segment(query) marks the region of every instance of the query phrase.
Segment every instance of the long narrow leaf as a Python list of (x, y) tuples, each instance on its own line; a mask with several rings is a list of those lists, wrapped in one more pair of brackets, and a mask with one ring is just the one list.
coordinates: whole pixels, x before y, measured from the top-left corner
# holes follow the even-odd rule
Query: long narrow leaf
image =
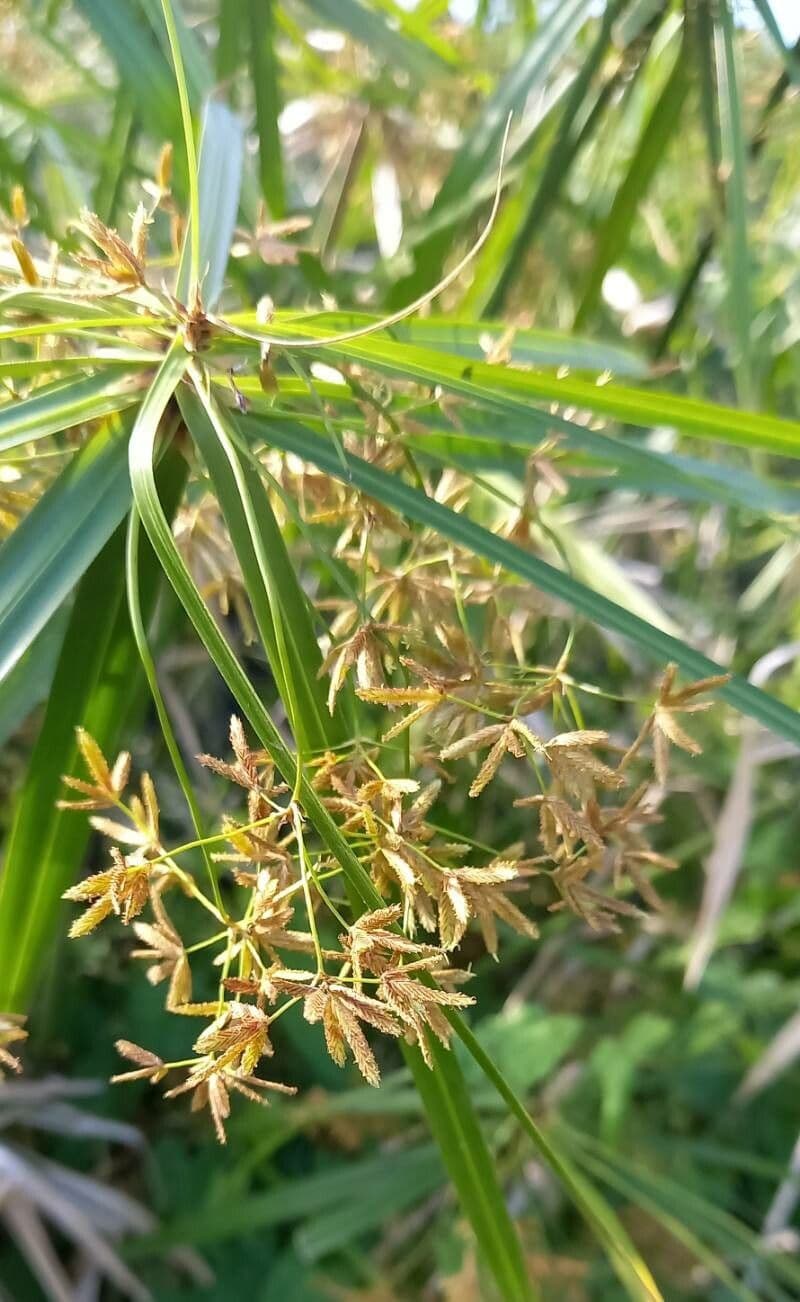
[(133, 0), (116, 0), (112, 5), (105, 0), (75, 0), (106, 47), (143, 119), (162, 140), (176, 138), (179, 124), (178, 104), (173, 80), (167, 63), (151, 29)]
[(80, 451), (0, 549), (0, 680), (12, 668), (97, 555), (123, 517), (131, 499), (125, 463), (125, 430), (107, 425)]
[(322, 339), (319, 352), (334, 363), (343, 354), (402, 378), (416, 378), (491, 404), (494, 391), (501, 390), (536, 400), (573, 406), (641, 427), (671, 426), (684, 434), (800, 458), (800, 424), (757, 412), (746, 411), (682, 396), (626, 387), (613, 382), (598, 384), (568, 375), (556, 375), (541, 371), (524, 371), (477, 362), (465, 366), (463, 359), (439, 352), (433, 355), (426, 349), (371, 338), (339, 344), (327, 354)]
[(781, 29), (769, 0), (752, 0), (762, 20), (785, 64), (788, 75), (795, 84), (800, 84), (800, 58), (796, 49), (788, 48), (784, 40)]
[(36, 637), (31, 645), (14, 667), (0, 683), (0, 746), (4, 746), (34, 708), (48, 697), (61, 648), (70, 612), (65, 604), (50, 620)]
[(445, 67), (429, 48), (409, 39), (366, 3), (361, 0), (307, 0), (308, 8), (327, 26), (345, 32), (364, 45), (373, 55), (386, 61), (390, 67), (400, 67), (422, 83), (439, 69)]
[(753, 312), (750, 284), (751, 274), (747, 227), (746, 146), (743, 129), (736, 59), (734, 21), (727, 0), (719, 0), (715, 41), (717, 76), (719, 95), (723, 174), (726, 178), (727, 270), (728, 298), (735, 351), (734, 366), (741, 402), (750, 407), (755, 401), (755, 384), (750, 336)]
[[(206, 310), (214, 307), (222, 291), (232, 237), (238, 210), (244, 148), (244, 136), (242, 124), (238, 117), (222, 104), (211, 100), (204, 111), (198, 166), (199, 204), (199, 256), (202, 299)], [(177, 295), (184, 302), (188, 301), (191, 276), (191, 228), (186, 234), (177, 281)]]
[(35, 392), (30, 397), (0, 406), (0, 453), (30, 442), (125, 409), (139, 401), (140, 395), (135, 390), (121, 388), (119, 378), (101, 374), (87, 378), (56, 384)]
[[(207, 1244), (223, 1241), (300, 1219), (312, 1218), (343, 1205), (364, 1207), (365, 1202), (380, 1206), (384, 1195), (391, 1197), (392, 1188), (410, 1187), (410, 1201), (423, 1197), (441, 1182), (441, 1169), (434, 1149), (426, 1145), (393, 1154), (391, 1161), (383, 1154), (340, 1165), (329, 1170), (280, 1181), (279, 1187), (225, 1204), (213, 1204), (196, 1210), (156, 1233), (140, 1239), (130, 1245), (129, 1255), (139, 1257), (174, 1243)], [(400, 1199), (398, 1210), (408, 1203)]]
[[(410, 319), (391, 327), (391, 337), (404, 343), (442, 351), (451, 355), (480, 361), (485, 360), (487, 346), (507, 337), (510, 355), (517, 365), (539, 367), (567, 367), (581, 371), (608, 372), (633, 378), (645, 379), (649, 369), (647, 362), (632, 349), (616, 343), (554, 330), (516, 326), (510, 331), (503, 320), (473, 319), (460, 315)], [(314, 329), (344, 332), (379, 322), (380, 318), (372, 313), (336, 311), (303, 315), (302, 324), (304, 331), (309, 322)], [(276, 311), (275, 322), (277, 326), (299, 320), (297, 314)]]
[(599, 233), (594, 260), (585, 282), (582, 299), (575, 320), (575, 329), (583, 328), (598, 302), (606, 273), (625, 248), (633, 221), (658, 167), (663, 162), (667, 147), (679, 121), (689, 84), (686, 71), (685, 49), (681, 45), (672, 71), (646, 123), (625, 177), (616, 195), (610, 211)]
[(440, 1148), (443, 1160), (503, 1297), (512, 1302), (538, 1297), (538, 1291), (528, 1276), (517, 1238), (507, 1214), (497, 1176), (458, 1062), (451, 1050), (432, 1042), (433, 1069), (426, 1068), (418, 1051), (404, 1053), (425, 1108), (431, 1129)]
[[(548, 147), (544, 166), (536, 155), (527, 166), (516, 194), (507, 203), (496, 229), (492, 234), (476, 268), (473, 283), (464, 300), (463, 308), (474, 311), (487, 310), (492, 313), (500, 311), (510, 287), (518, 279), (520, 267), (534, 237), (558, 200), (571, 168), (586, 138), (582, 126), (582, 111), (589, 97), (591, 85), (610, 45), (613, 25), (628, 0), (610, 0), (605, 6), (597, 35), (566, 97), (554, 139)], [(593, 108), (594, 113), (602, 104), (605, 92), (600, 91)]]
[(281, 97), (275, 39), (273, 0), (246, 0), (250, 35), (250, 63), (256, 107), (256, 123), (258, 135), (261, 189), (273, 219), (282, 219), (286, 212), (286, 194), (282, 158), (282, 147), (278, 122), (281, 108)]
[[(488, 99), (458, 150), (426, 220), (435, 219), (440, 212), (472, 190), (476, 183), (496, 169), (501, 143), (509, 113), (520, 113), (530, 95), (545, 88), (564, 53), (574, 40), (589, 11), (587, 0), (563, 0), (539, 26), (520, 60), (503, 79), (492, 96)], [(452, 223), (447, 222), (417, 244), (414, 250), (415, 271), (394, 287), (388, 306), (395, 307), (413, 298), (440, 278), (443, 264), (452, 243), (453, 231)]]
[[(113, 750), (144, 701), (144, 682), (125, 604), (124, 530), (118, 529), (86, 572), (78, 588), (61, 647), (45, 716), (31, 756), (9, 837), (0, 887), (0, 1007), (23, 1010), (35, 989), (36, 980), (50, 954), (61, 911), (61, 894), (77, 876), (90, 833), (87, 819), (55, 808), (63, 773), (75, 773), (79, 761), (74, 729), (80, 724), (88, 730), (104, 750)], [(143, 621), (149, 621), (161, 573), (148, 546), (141, 565), (141, 609)], [(185, 465), (179, 457), (165, 458), (159, 468), (159, 480), (171, 514), (185, 475)]]
[(607, 1250), (611, 1261), (630, 1298), (646, 1302), (660, 1302), (661, 1294), (650, 1272), (631, 1242), (626, 1232), (607, 1203), (585, 1179), (555, 1142), (541, 1131), (515, 1093), (462, 1018), (452, 1013), (450, 1019), (459, 1037), (486, 1077), (490, 1081), (552, 1169), (558, 1176), (596, 1235)]
[[(226, 430), (227, 416), (210, 397), (205, 411), (196, 395), (189, 392), (180, 395), (181, 409), (209, 471), (213, 488), (221, 507), (240, 566), (256, 623), (282, 698), (292, 715), (293, 731), (305, 755), (339, 744), (345, 736), (340, 713), (332, 720), (326, 706), (326, 689), (319, 677), (321, 659), (306, 596), (298, 582), (263, 484), (252, 468), (240, 457)], [(280, 640), (286, 640), (285, 654)]]
[[(154, 464), (159, 423), (189, 365), (189, 358), (178, 341), (167, 355), (142, 405), (129, 443), (129, 467), (134, 500), (143, 524), (163, 568), (214, 663), (284, 779), (293, 787), (298, 777), (298, 759), (284, 740), (262, 701), (224, 637), (183, 562), (168, 525), (155, 483)], [(380, 907), (381, 899), (368, 875), (317, 796), (316, 792), (301, 772), (299, 776), (299, 792), (304, 809), (331, 852), (341, 865), (347, 879), (364, 909)]]

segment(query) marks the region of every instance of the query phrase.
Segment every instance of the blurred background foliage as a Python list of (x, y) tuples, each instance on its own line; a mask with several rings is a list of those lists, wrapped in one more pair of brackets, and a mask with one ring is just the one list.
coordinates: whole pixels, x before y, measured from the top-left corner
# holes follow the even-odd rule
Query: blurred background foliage
[[(246, 123), (248, 160), (227, 300), (393, 310), (430, 286), (474, 240), (491, 198), (506, 112), (515, 112), (500, 218), (474, 264), (425, 320), (440, 314), (539, 330), (533, 362), (794, 417), (800, 390), (800, 61), (794, 7), (722, 0), (183, 0), (182, 39), (194, 109), (210, 94), (230, 104)], [(673, 781), (658, 847), (682, 861), (664, 886), (669, 909), (644, 927), (602, 940), (563, 915), (550, 917), (537, 948), (513, 936), (499, 965), (466, 944), (475, 963), (476, 1033), (522, 1095), (606, 1191), (669, 1299), (800, 1298), (795, 1209), (800, 1195), (796, 1057), (800, 1052), (797, 765), (791, 744), (770, 739), (721, 710), (702, 722), (704, 752)], [(170, 1109), (143, 1085), (64, 1102), (76, 1079), (103, 1080), (117, 1068), (113, 1041), (136, 1027), (138, 1040), (179, 1054), (186, 1037), (166, 1018), (158, 993), (126, 971), (127, 942), (117, 931), (49, 953), (25, 1064), (29, 1075), (72, 1082), (52, 1086), (55, 1103), (0, 1102), (0, 1200), (6, 1161), (56, 1162), (135, 1201), (109, 1231), (130, 1274), (106, 1280), (103, 1296), (135, 1295), (136, 1281), (159, 1299), (452, 1299), (491, 1297), (398, 1058), (379, 1092), (322, 1056), (317, 1036), (302, 1020), (286, 1019), (276, 1031), (300, 1099), (270, 1110), (240, 1109), (220, 1151), (205, 1125)], [(796, 461), (742, 447), (702, 444), (703, 485), (653, 481), (645, 468), (600, 466), (574, 453), (548, 519), (575, 574), (746, 674), (771, 684), (790, 705), (800, 700)], [(163, 144), (180, 139), (180, 117), (159, 5), (154, 0), (0, 0), (0, 197), (12, 228), (11, 189), (23, 185), (33, 232), (42, 240), (74, 238), (68, 224), (84, 204), (123, 227)], [(466, 1061), (513, 1211), (546, 1298), (582, 1301), (621, 1297), (620, 1285), (555, 1183)], [(219, 751), (231, 702), (176, 612), (160, 663), (166, 698), (194, 750)], [(7, 826), (64, 628), (50, 624), (0, 698), (2, 820)], [(47, 1275), (41, 1250), (8, 1215), (0, 1246), (1, 1293), (36, 1299)], [(134, 710), (136, 763), (151, 768), (175, 839), (184, 839), (184, 816), (158, 730), (143, 702)], [(575, 654), (587, 679), (621, 695), (642, 671), (635, 650), (584, 634)], [(514, 841), (525, 818), (500, 786), (479, 813), (456, 791), (447, 816), (479, 840), (489, 827)], [(49, 473), (46, 459), (0, 463), (0, 504), (7, 530), (25, 513)], [(628, 443), (664, 455), (664, 467), (695, 467), (699, 445), (663, 421)], [(96, 1245), (73, 1246), (63, 1224), (55, 1240), (75, 1278), (97, 1297)], [(517, 481), (525, 474), (524, 448), (487, 472)], [(463, 328), (466, 357), (480, 354), (481, 332)], [(181, 152), (176, 149), (174, 193), (187, 197)], [(202, 793), (212, 813), (224, 797), (210, 782)]]

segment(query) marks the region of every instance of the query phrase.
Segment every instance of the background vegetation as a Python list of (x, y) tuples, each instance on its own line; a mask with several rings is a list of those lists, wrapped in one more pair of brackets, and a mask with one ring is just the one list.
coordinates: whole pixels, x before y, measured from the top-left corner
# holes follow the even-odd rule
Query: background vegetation
[[(170, 845), (194, 836), (132, 631), (126, 600), (124, 522), (133, 500), (145, 526), (136, 582), (166, 708), (208, 824), (228, 809), (226, 792), (191, 763), (197, 752), (223, 753), (236, 688), (202, 647), (146, 541), (170, 567), (145, 475), (151, 383), (169, 331), (132, 318), (131, 300), (76, 295), (77, 214), (86, 207), (127, 236), (138, 201), (163, 196), (150, 237), (150, 284), (172, 284), (192, 189), (167, 26), (157, 0), (0, 0), (0, 260), (5, 287), (0, 312), (0, 710), (5, 868), (0, 880), (0, 1010), (29, 1015), (24, 1077), (0, 1085), (1, 1291), (13, 1298), (65, 1297), (458, 1299), (526, 1296), (520, 1273), (546, 1299), (800, 1297), (795, 1214), (800, 1191), (796, 1056), (800, 1052), (797, 873), (798, 619), (798, 149), (800, 60), (765, 0), (738, 11), (726, 0), (521, 0), (468, 12), (431, 0), (406, 8), (390, 0), (186, 0), (174, 7), (188, 103), (201, 135), (199, 217), (204, 301), (247, 330), (264, 294), (275, 304), (274, 331), (319, 339), (311, 353), (271, 355), (277, 398), (262, 393), (258, 344), (226, 338), (218, 350), (217, 393), (225, 413), (272, 411), (271, 443), (369, 492), (371, 501), (474, 552), (487, 575), (514, 574), (516, 603), (542, 620), (530, 653), (546, 664), (574, 634), (573, 676), (599, 688), (591, 718), (626, 746), (668, 660), (695, 679), (721, 665), (736, 672), (715, 708), (692, 723), (704, 753), (674, 764), (655, 847), (681, 864), (657, 883), (666, 907), (608, 937), (563, 913), (544, 914), (539, 942), (507, 931), (497, 964), (469, 936), (462, 961), (473, 965), (471, 1029), (554, 1147), (502, 1101), (462, 1042), (453, 1050), (495, 1166), (458, 1178), (456, 1141), (390, 1045), (379, 1092), (328, 1061), (316, 1027), (287, 1017), (276, 1030), (280, 1058), (299, 1098), (233, 1112), (223, 1150), (205, 1123), (142, 1085), (105, 1089), (121, 1036), (181, 1058), (187, 1030), (129, 962), (130, 940), (113, 926), (74, 946), (60, 892), (103, 858), (83, 818), (55, 810), (62, 772), (77, 772), (76, 723), (154, 774)], [(178, 545), (263, 699), (281, 717), (263, 645), (250, 637), (255, 590), (214, 465), (180, 442), (158, 471)], [(436, 515), (411, 473), (380, 481), (353, 451), (385, 435), (395, 413), (419, 420), (408, 443), (434, 493), (454, 467), (472, 474), (474, 491), (460, 516)], [(443, 801), (446, 825), (481, 842), (509, 844), (527, 832), (512, 772), (474, 804), (459, 785)], [(319, 609), (337, 594), (328, 558), (343, 522), (317, 521), (312, 550), (288, 499), (279, 506), (291, 552)], [(325, 337), (402, 308), (456, 267), (484, 230), (477, 255), (425, 312), (385, 332), (326, 347)], [(488, 226), (508, 114), (513, 115), (497, 220)], [(189, 253), (176, 295), (188, 301)], [(481, 1222), (480, 1190), (494, 1207)]]

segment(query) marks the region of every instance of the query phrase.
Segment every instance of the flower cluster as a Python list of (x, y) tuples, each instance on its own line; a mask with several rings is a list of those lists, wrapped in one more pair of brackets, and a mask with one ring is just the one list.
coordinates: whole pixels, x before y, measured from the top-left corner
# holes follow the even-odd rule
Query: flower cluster
[[(131, 764), (124, 754), (111, 766), (85, 732), (78, 737), (88, 776), (67, 778), (70, 808), (88, 811), (94, 827), (111, 841), (109, 866), (68, 890), (67, 897), (86, 906), (70, 933), (83, 936), (112, 915), (131, 928), (149, 982), (164, 985), (168, 1010), (205, 1020), (189, 1058), (175, 1064), (126, 1040), (118, 1046), (132, 1067), (116, 1079), (167, 1080), (169, 1098), (191, 1092), (194, 1107), (208, 1107), (221, 1140), (232, 1091), (261, 1102), (292, 1087), (260, 1077), (261, 1059), (273, 1057), (274, 1023), (295, 1007), (322, 1031), (328, 1052), (340, 1067), (351, 1059), (371, 1086), (380, 1082), (381, 1036), (414, 1044), (430, 1067), (439, 1045), (448, 1047), (457, 1015), (475, 1001), (463, 988), (471, 973), (452, 961), (472, 927), (496, 958), (505, 927), (535, 943), (545, 913), (569, 911), (595, 932), (618, 931), (624, 920), (663, 907), (653, 879), (677, 865), (651, 845), (650, 836), (667, 783), (670, 745), (693, 755), (700, 749), (679, 718), (709, 708), (702, 696), (726, 680), (716, 677), (678, 688), (670, 665), (638, 731), (618, 708), (619, 734), (587, 725), (581, 708), (588, 688), (571, 671), (573, 633), (551, 663), (536, 664), (535, 653), (561, 634), (560, 613), (539, 594), (425, 528), (415, 531), (377, 501), (289, 456), (260, 452), (279, 515), (289, 500), (303, 524), (298, 559), (314, 566), (313, 540), (326, 535), (330, 581), (315, 605), (330, 618), (319, 667), (332, 717), (345, 713), (357, 724), (350, 742), (296, 759), (296, 772), (277, 772), (271, 754), (253, 747), (239, 718), (230, 721), (230, 757), (198, 756), (201, 764), (236, 790), (244, 807), (225, 814), (219, 831), (176, 848), (163, 844), (154, 784), (143, 774), (138, 794), (127, 795)], [(223, 615), (238, 613), (245, 641), (255, 628), (217, 504), (207, 495), (177, 529), (183, 553), (206, 597), (216, 599)], [(407, 439), (431, 428), (414, 415), (418, 391), (384, 393), (355, 367), (346, 377), (368, 423), (358, 454), (388, 471), (425, 479)], [(497, 510), (496, 528), (525, 546), (538, 546), (541, 502), (562, 489), (552, 441), (534, 453), (521, 500)], [(513, 803), (516, 841), (491, 847), (452, 827), (454, 800), (487, 802), (496, 826), (498, 809)], [(447, 467), (422, 482), (428, 496), (459, 510), (476, 493), (474, 479)], [(207, 933), (187, 944), (182, 936), (187, 900), (207, 919)], [(198, 963), (215, 976), (216, 997), (194, 998)], [(458, 422), (458, 409), (442, 401), (434, 406), (434, 423)]]
[[(613, 745), (607, 732), (577, 726), (561, 731), (543, 728), (546, 710), (565, 719), (575, 692), (563, 662), (522, 685), (493, 679), (479, 656), (456, 660), (457, 633), (442, 634), (440, 650), (423, 661), (414, 629), (368, 622), (336, 644), (327, 659), (338, 691), (354, 669), (359, 698), (391, 712), (383, 741), (319, 755), (307, 765), (311, 787), (387, 904), (361, 911), (338, 892), (344, 881), (342, 867), (314, 832), (296, 795), (279, 778), (267, 752), (251, 748), (239, 718), (230, 721), (231, 758), (199, 757), (202, 764), (246, 794), (245, 817), (225, 816), (221, 832), (170, 850), (162, 844), (158, 803), (149, 775), (142, 775), (139, 793), (128, 794), (131, 761), (125, 753), (111, 766), (85, 731), (77, 734), (88, 777), (67, 777), (72, 794), (63, 807), (89, 811), (93, 826), (111, 840), (110, 865), (67, 890), (67, 898), (86, 905), (70, 934), (84, 936), (113, 914), (132, 929), (149, 982), (165, 986), (168, 1010), (206, 1020), (189, 1059), (174, 1064), (126, 1040), (117, 1049), (133, 1066), (113, 1079), (162, 1081), (180, 1070), (186, 1075), (165, 1092), (171, 1098), (191, 1092), (193, 1108), (208, 1107), (221, 1142), (233, 1092), (263, 1104), (271, 1093), (291, 1094), (292, 1086), (257, 1075), (262, 1058), (273, 1057), (272, 1025), (298, 1004), (309, 1024), (321, 1024), (327, 1051), (340, 1067), (351, 1057), (368, 1084), (380, 1084), (380, 1065), (369, 1032), (413, 1043), (432, 1067), (432, 1040), (449, 1045), (452, 1015), (475, 1001), (460, 988), (471, 974), (450, 964), (473, 919), (490, 954), (498, 954), (500, 923), (535, 941), (530, 878), (547, 878), (552, 890), (551, 911), (568, 909), (596, 930), (615, 930), (621, 918), (661, 904), (650, 876), (676, 866), (649, 846), (647, 831), (658, 819), (647, 780), (627, 794), (628, 774), (649, 736), (655, 735), (659, 781), (663, 781), (666, 739), (693, 754), (697, 745), (674, 719), (679, 710), (697, 711), (699, 693), (720, 685), (715, 678), (676, 692), (672, 666), (639, 733), (627, 749)], [(518, 767), (517, 783), (532, 782), (536, 789), (513, 802), (535, 814), (535, 855), (522, 842), (493, 853), (464, 836), (442, 831), (431, 816), (441, 792), (463, 763), (473, 766), (468, 796), (478, 800), (506, 765)], [(386, 776), (379, 766), (384, 744), (424, 722), (417, 760), (423, 778)], [(173, 891), (194, 902), (208, 917), (212, 934), (186, 946), (166, 901)], [(192, 963), (202, 954), (218, 969), (216, 999), (193, 1001)], [(208, 889), (185, 856), (205, 855)], [(400, 688), (387, 679), (400, 665), (408, 683)], [(416, 654), (399, 654), (400, 643)]]

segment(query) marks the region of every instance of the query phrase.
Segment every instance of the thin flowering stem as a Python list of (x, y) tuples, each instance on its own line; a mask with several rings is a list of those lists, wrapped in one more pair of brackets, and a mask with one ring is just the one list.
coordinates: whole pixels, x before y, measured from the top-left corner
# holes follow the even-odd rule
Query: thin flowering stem
[(565, 694), (571, 708), (577, 729), (582, 730), (586, 727), (580, 705), (573, 687), (567, 687)]
[(229, 929), (227, 937), (226, 947), (221, 968), (221, 973), (218, 985), (217, 1008), (217, 1017), (224, 1011), (226, 990), (225, 984), (230, 972), (231, 964), (233, 960), (233, 953), (235, 942), (233, 932)]
[(451, 693), (442, 693), (442, 699), (452, 703), (488, 718), (492, 718), (501, 723), (509, 723), (514, 716), (507, 713), (500, 713), (483, 704), (469, 700)]
[[(164, 851), (150, 860), (152, 864), (170, 861), (180, 855), (200, 847), (223, 843), (229, 843), (233, 834), (243, 834), (266, 826), (274, 821), (277, 813), (283, 813), (282, 806), (275, 805), (274, 811), (268, 815), (222, 832), (195, 839)], [(129, 816), (133, 817), (127, 807), (120, 804), (119, 808)]]
[(224, 911), (220, 911), (217, 907), (200, 889), (192, 876), (167, 859), (164, 860), (189, 894), (221, 923), (225, 924), (227, 920)]
[(322, 879), (317, 874), (312, 871), (310, 875), (315, 889), (326, 906), (340, 924), (347, 930), (349, 924), (323, 887), (321, 883)]
[(305, 901), (309, 927), (311, 933), (317, 965), (317, 976), (323, 975), (325, 968), (324, 958), (317, 929), (315, 913), (311, 896), (308, 865), (306, 857), (302, 823), (302, 815), (297, 804), (292, 803), (292, 815), (297, 843), (303, 893)]
[(275, 1022), (287, 1012), (301, 1002), (301, 997), (298, 996), (288, 1000), (277, 1008), (274, 1012), (270, 1013), (269, 1022), (271, 1026)]
[(448, 565), (452, 586), (455, 607), (461, 627), (466, 639), (470, 641), (470, 633), (463, 598), (461, 585), (455, 564), (452, 550), (448, 557)]
[(441, 825), (429, 819), (428, 824), (433, 830), (444, 836), (449, 840), (458, 841), (475, 849), (492, 856), (496, 854), (496, 849), (486, 843), (453, 829)]
[(197, 942), (190, 946), (186, 947), (185, 953), (189, 954), (201, 951), (227, 939), (229, 935), (229, 929), (227, 928), (202, 941)]
[(554, 722), (562, 721), (566, 729), (572, 728), (573, 721), (567, 711), (563, 697), (558, 696), (553, 698), (553, 710)]
[[(301, 880), (291, 884), (279, 892), (275, 897), (276, 901), (287, 899), (291, 896), (300, 892), (303, 890), (303, 882)], [(335, 868), (323, 874), (315, 874), (313, 878), (315, 885), (328, 879), (341, 876), (341, 868)]]
[(292, 356), (291, 350), (287, 350), (285, 355), (287, 363), (298, 379), (305, 383), (311, 396), (323, 425), (336, 451), (347, 481), (350, 482), (350, 472), (340, 434), (329, 417), (317, 387), (310, 372), (306, 373), (302, 368), (298, 360)]

